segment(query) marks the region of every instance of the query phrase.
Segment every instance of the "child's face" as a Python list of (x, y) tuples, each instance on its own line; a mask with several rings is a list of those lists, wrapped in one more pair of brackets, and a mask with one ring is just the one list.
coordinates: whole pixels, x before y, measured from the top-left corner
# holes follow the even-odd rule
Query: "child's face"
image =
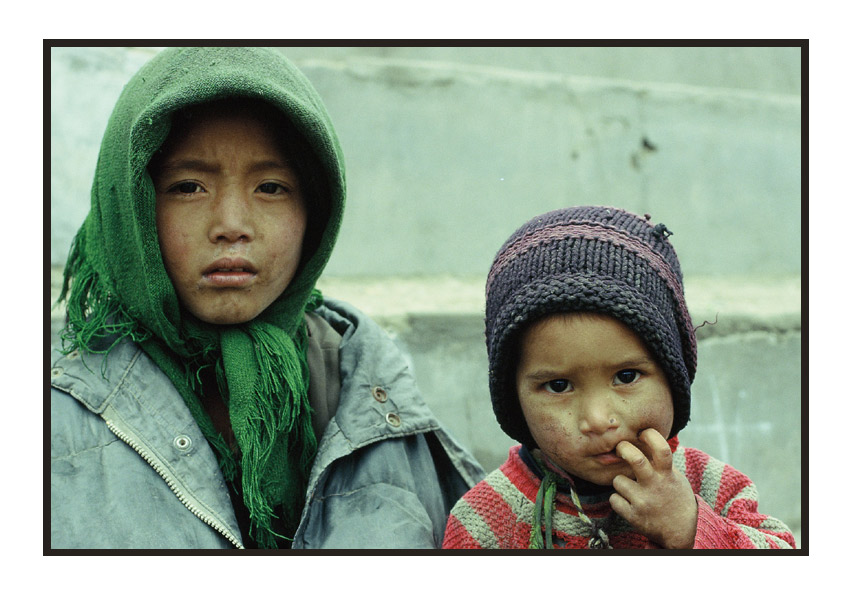
[(166, 269), (183, 306), (202, 321), (217, 324), (232, 324), (250, 321), (265, 309), (290, 285), (299, 264), (307, 219), (306, 207), (296, 172), (291, 168), (264, 122), (248, 115), (206, 114), (202, 111), (176, 140), (170, 140), (165, 153), (151, 173), (156, 191), (156, 220), (160, 245)]
[(633, 477), (632, 469), (613, 450), (620, 441), (626, 440), (647, 452), (637, 435), (646, 428), (654, 428), (666, 438), (671, 431), (674, 412), (671, 392), (663, 371), (637, 335), (616, 319), (607, 316), (586, 313), (552, 315), (534, 323), (525, 331), (520, 343), (520, 355), (517, 371), (517, 391), (522, 409), (532, 435), (542, 451), (562, 469), (585, 480), (601, 485), (610, 485), (617, 474)]

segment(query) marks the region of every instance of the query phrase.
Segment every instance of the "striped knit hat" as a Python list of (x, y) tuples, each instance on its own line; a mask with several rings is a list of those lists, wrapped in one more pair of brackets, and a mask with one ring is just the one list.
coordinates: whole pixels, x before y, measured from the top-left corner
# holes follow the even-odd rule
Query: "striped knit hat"
[(518, 401), (515, 385), (518, 340), (526, 325), (552, 313), (583, 312), (603, 313), (618, 319), (638, 335), (655, 356), (667, 376), (674, 402), (674, 420), (670, 437), (675, 436), (688, 422), (690, 411), (690, 386), (696, 373), (697, 349), (693, 325), (685, 302), (681, 269), (673, 247), (667, 239), (671, 233), (663, 224), (651, 225), (648, 215), (644, 218), (617, 208), (582, 206), (553, 211), (531, 219), (511, 236), (496, 255), (487, 280), (485, 330), (489, 361), (489, 382), (494, 412), (503, 430), (513, 438), (527, 445), (535, 446)]

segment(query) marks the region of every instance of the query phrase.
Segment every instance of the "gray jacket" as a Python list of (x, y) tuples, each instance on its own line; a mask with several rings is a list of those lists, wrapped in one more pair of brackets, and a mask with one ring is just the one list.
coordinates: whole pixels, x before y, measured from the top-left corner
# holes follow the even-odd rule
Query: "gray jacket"
[[(136, 345), (127, 341), (114, 349), (105, 362), (100, 355), (59, 354), (55, 350), (51, 374), (51, 548), (164, 548), (173, 549), (242, 548), (242, 540), (226, 485), (212, 451), (179, 394), (168, 379)], [(405, 359), (391, 339), (369, 318), (345, 303), (326, 299), (326, 305), (316, 311), (342, 335), (339, 355), (341, 384), (339, 406), (323, 434), (309, 480), (306, 503), (292, 548), (440, 548), (448, 513), (456, 501), (484, 475), (478, 463), (445, 431), (422, 400)]]

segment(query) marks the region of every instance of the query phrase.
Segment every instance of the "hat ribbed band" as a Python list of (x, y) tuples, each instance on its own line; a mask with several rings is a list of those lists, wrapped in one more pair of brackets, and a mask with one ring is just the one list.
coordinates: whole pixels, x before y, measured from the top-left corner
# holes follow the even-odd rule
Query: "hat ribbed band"
[[(641, 240), (614, 228), (593, 222), (569, 222), (565, 224), (554, 224), (528, 233), (515, 240), (500, 251), (494, 262), (486, 283), (486, 294), (489, 296), (493, 282), (507, 265), (520, 256), (534, 249), (565, 238), (579, 238), (610, 243), (632, 252), (646, 260), (667, 285), (676, 301), (677, 316), (681, 323), (690, 322), (690, 317), (686, 307), (683, 290), (678, 278), (664, 258)], [(692, 328), (689, 327), (686, 352), (696, 355), (696, 341)]]

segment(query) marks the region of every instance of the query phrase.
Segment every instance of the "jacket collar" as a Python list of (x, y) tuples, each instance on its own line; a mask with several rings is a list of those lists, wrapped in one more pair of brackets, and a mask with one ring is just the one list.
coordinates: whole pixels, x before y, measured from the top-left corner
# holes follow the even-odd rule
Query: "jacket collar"
[(336, 414), (329, 427), (325, 437), (337, 430), (352, 450), (383, 439), (402, 437), (439, 429), (440, 425), (424, 401), (413, 377), (407, 358), (393, 341), (374, 321), (354, 307), (344, 302), (325, 297), (325, 305), (315, 311), (342, 335), (340, 346), (340, 399)]

